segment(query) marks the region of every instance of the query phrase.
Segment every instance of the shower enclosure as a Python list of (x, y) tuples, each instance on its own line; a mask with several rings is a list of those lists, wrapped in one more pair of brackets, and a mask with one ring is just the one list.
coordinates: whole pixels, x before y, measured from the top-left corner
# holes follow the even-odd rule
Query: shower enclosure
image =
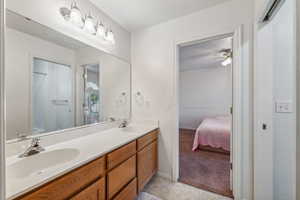
[(62, 129), (70, 128), (74, 126), (73, 98), (73, 88), (72, 90), (73, 81), (72, 68), (68, 65), (62, 64), (46, 60), (39, 58), (33, 58), (32, 79), (32, 132), (35, 134), (46, 132), (54, 131)]

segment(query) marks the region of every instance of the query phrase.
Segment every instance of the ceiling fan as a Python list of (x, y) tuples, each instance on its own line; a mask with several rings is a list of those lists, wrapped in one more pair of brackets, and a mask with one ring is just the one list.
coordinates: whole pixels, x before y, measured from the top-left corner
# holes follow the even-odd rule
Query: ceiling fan
[(232, 50), (230, 49), (223, 49), (218, 52), (219, 55), (223, 60), (221, 64), (224, 66), (230, 65), (232, 62)]

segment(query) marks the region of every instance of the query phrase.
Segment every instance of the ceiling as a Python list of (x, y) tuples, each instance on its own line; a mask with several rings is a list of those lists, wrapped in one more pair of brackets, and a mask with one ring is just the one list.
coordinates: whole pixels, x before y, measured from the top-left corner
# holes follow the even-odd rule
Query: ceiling
[(228, 37), (223, 39), (211, 40), (180, 47), (179, 59), (180, 61), (180, 71), (196, 70), (204, 68), (221, 67), (223, 66), (221, 64), (223, 60), (224, 62), (224, 58), (220, 52), (221, 50), (228, 49), (232, 49), (232, 37)]
[(229, 0), (132, 0), (128, 1), (112, 0), (89, 0), (94, 4), (114, 20), (126, 29), (132, 31), (173, 19), (182, 16), (190, 14), (199, 10), (213, 6), (224, 2)]

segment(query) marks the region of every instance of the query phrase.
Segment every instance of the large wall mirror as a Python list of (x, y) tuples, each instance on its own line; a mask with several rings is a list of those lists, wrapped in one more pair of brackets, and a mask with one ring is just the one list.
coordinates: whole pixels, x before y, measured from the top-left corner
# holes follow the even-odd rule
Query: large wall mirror
[(23, 136), (42, 134), (78, 127), (95, 124), (109, 122), (121, 119), (127, 119), (130, 117), (131, 95), (131, 86), (130, 81), (131, 75), (131, 67), (129, 63), (121, 59), (108, 54), (69, 37), (8, 10), (6, 17), (6, 42), (5, 46), (6, 56), (5, 86), (6, 90), (6, 125), (7, 139), (12, 141), (17, 138)]

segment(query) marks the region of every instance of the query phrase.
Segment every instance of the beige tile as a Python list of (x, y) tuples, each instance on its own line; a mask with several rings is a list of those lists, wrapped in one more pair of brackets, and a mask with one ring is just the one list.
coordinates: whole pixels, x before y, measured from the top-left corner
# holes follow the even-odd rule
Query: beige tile
[(176, 183), (172, 182), (167, 179), (157, 176), (155, 176), (145, 188), (144, 191), (156, 196), (162, 199), (163, 200), (233, 200), (230, 198), (222, 196), (193, 187), (192, 187), (188, 185), (177, 182)]

